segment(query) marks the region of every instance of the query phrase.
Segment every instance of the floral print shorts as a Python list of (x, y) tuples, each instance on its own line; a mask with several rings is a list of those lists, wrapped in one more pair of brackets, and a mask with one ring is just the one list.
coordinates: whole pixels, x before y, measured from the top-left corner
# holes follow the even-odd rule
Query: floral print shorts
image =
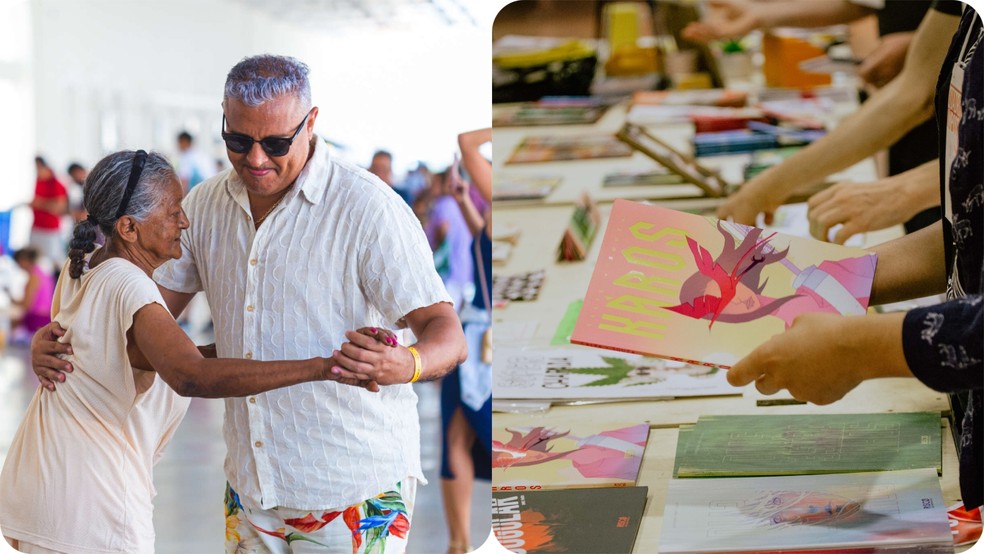
[(226, 531), (226, 554), (299, 554), (304, 553), (401, 554), (405, 552), (416, 491), (417, 479), (408, 478), (389, 490), (374, 497), (344, 508), (312, 511), (281, 508), (263, 509), (244, 500), (227, 484), (225, 499)]

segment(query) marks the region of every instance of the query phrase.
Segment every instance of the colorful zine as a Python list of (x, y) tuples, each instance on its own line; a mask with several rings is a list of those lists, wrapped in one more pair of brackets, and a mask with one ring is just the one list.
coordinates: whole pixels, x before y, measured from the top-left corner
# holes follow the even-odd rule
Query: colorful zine
[(492, 531), (501, 545), (512, 552), (527, 554), (545, 553), (626, 554), (632, 552), (645, 507), (648, 489), (643, 487), (576, 489), (544, 491), (492, 492)]
[(593, 124), (598, 121), (604, 113), (607, 107), (603, 105), (574, 105), (533, 102), (496, 110), (493, 119), (493, 127), (556, 125)]
[(557, 251), (557, 261), (579, 261), (584, 260), (590, 247), (596, 236), (601, 222), (601, 216), (596, 204), (585, 192), (576, 205)]
[(517, 275), (505, 276), (493, 275), (491, 295), (494, 306), (511, 301), (532, 301), (537, 300), (545, 278), (545, 270), (538, 270)]
[(654, 186), (684, 184), (684, 180), (680, 176), (665, 169), (660, 170), (643, 172), (618, 172), (605, 175), (602, 186), (605, 187), (621, 187)]
[(942, 472), (940, 413), (922, 412), (917, 413), (831, 414), (701, 416), (696, 424), (680, 430), (674, 470), (674, 477), (728, 477), (844, 473), (914, 469), (930, 467)]
[(581, 423), (573, 426), (506, 428), (492, 426), (492, 491), (516, 491), (560, 488), (615, 487), (633, 486), (636, 481), (649, 434), (649, 424), (620, 425), (607, 421), (602, 424)]
[(571, 343), (728, 368), (773, 335), (783, 332), (800, 313), (824, 312), (854, 315), (866, 313), (877, 255), (866, 251), (778, 233), (629, 201), (616, 199)]
[(609, 354), (602, 351), (574, 347), (527, 350), (497, 346), (493, 372), (493, 396), (499, 399), (594, 400), (627, 400), (740, 394), (739, 390), (727, 383), (725, 373), (713, 367), (687, 364), (628, 354)]
[(494, 202), (522, 200), (537, 200), (545, 198), (560, 184), (562, 178), (555, 176), (530, 176), (508, 175), (496, 175), (494, 182), (492, 198)]
[(519, 144), (506, 162), (508, 164), (607, 158), (628, 157), (632, 155), (633, 151), (631, 147), (621, 142), (612, 135), (599, 135), (541, 136), (527, 137)]
[(872, 552), (886, 550), (897, 552), (952, 552), (951, 532), (936, 470), (924, 468), (916, 470), (801, 476), (706, 479), (671, 479), (669, 485), (658, 552), (664, 554), (689, 554), (719, 552), (776, 552), (833, 551)]

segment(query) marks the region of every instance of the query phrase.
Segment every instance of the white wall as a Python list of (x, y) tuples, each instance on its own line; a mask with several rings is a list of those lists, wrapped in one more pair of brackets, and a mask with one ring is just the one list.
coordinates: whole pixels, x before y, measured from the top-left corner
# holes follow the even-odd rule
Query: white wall
[(33, 146), (35, 142), (33, 119), (34, 103), (32, 69), (30, 61), (31, 49), (31, 0), (0, 0), (0, 210), (8, 210), (14, 203), (22, 186), (30, 187), (29, 193), (33, 193), (34, 171), (33, 158), (35, 154)]
[[(376, 146), (391, 149), (398, 172), (422, 159), (435, 166), (450, 162), (457, 132), (490, 125), (491, 99), (489, 83), (491, 22), (498, 8), (494, 2), (472, 0), (481, 16), (481, 27), (417, 29), (410, 31), (346, 33), (339, 29), (310, 29), (277, 21), (268, 15), (231, 0), (0, 0), (29, 5), (33, 11), (32, 65), (36, 140), (26, 140), (61, 173), (72, 159), (90, 165), (110, 151), (123, 148), (149, 148), (173, 154), (175, 133), (185, 127), (198, 137), (200, 147), (220, 158), (226, 154), (219, 138), (221, 89), (228, 69), (244, 56), (268, 51), (296, 56), (311, 67), (313, 99), (320, 108), (317, 132), (347, 147), (342, 154), (365, 166)], [(24, 198), (30, 199), (34, 180), (18, 177)]]

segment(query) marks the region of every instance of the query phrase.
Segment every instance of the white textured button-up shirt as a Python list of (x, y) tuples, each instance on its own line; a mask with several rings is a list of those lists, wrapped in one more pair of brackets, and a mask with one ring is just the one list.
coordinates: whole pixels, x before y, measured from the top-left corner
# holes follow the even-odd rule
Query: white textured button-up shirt
[[(164, 265), (155, 274), (155, 281), (171, 290), (189, 293), (204, 290), (213, 315), (218, 356), (259, 360), (298, 359), (330, 355), (346, 341), (343, 332), (365, 326), (395, 328), (410, 311), (450, 300), (433, 265), (431, 251), (413, 211), (388, 186), (361, 168), (330, 158), (327, 146), (317, 139), (314, 154), (287, 195), (255, 231), (244, 184), (232, 169), (194, 187), (183, 203), (192, 226), (182, 236), (183, 256)], [(247, 397), (225, 399), (224, 437), (228, 448), (225, 472), (233, 490), (267, 508), (321, 509), (346, 506), (374, 496), (410, 476), (422, 481), (416, 396), (410, 385), (385, 386), (378, 394), (326, 380), (301, 384)]]

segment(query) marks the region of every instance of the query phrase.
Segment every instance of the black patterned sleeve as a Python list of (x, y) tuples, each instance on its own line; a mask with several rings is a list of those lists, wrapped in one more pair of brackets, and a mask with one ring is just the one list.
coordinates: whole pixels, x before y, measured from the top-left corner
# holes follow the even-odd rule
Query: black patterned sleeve
[(934, 390), (949, 392), (984, 388), (984, 351), (984, 305), (981, 294), (974, 294), (925, 308), (918, 308), (908, 312), (904, 320), (902, 338), (905, 358), (915, 377)]

